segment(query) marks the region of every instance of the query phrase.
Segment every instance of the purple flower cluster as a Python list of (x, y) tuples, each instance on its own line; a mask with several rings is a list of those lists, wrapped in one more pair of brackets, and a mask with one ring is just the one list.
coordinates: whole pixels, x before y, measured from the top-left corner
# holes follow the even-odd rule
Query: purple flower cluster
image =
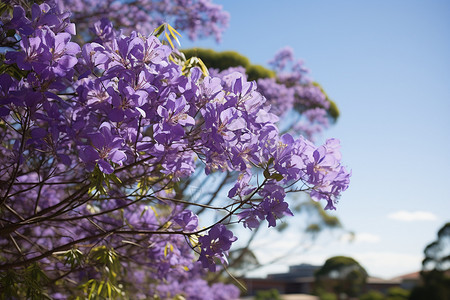
[(211, 0), (144, 0), (132, 1), (104, 0), (61, 0), (62, 8), (70, 9), (74, 15), (74, 18), (80, 25), (78, 29), (85, 34), (89, 33), (86, 21), (95, 22), (103, 18), (111, 19), (117, 28), (123, 28), (128, 35), (132, 29), (149, 35), (155, 28), (164, 23), (169, 23), (174, 25), (178, 29), (182, 31), (187, 32), (189, 37), (193, 40), (197, 38), (213, 36), (219, 42), (223, 32), (228, 24), (229, 18), (229, 14), (223, 10), (221, 5), (214, 4)]
[(219, 223), (213, 226), (206, 235), (199, 237), (199, 242), (201, 246), (201, 251), (200, 255), (199, 260), (202, 264), (204, 268), (209, 268), (210, 271), (216, 271), (216, 264), (214, 261), (215, 258), (219, 260), (223, 263), (227, 263), (226, 255), (230, 249), (233, 242), (237, 240), (237, 237), (233, 236), (233, 233), (229, 230), (222, 224)]
[[(329, 126), (329, 116), (327, 112), (330, 105), (329, 101), (321, 89), (307, 77), (309, 71), (303, 65), (303, 60), (295, 61), (293, 50), (288, 47), (280, 50), (269, 63), (277, 74), (275, 78), (266, 78), (258, 80), (258, 87), (261, 93), (267, 98), (267, 102), (272, 106), (271, 112), (281, 116), (285, 115), (294, 109), (302, 117), (290, 126), (290, 132), (303, 135), (309, 139), (313, 139), (316, 135), (320, 133)], [(283, 124), (279, 126), (283, 127)]]
[[(267, 148), (262, 150), (268, 161), (264, 173), (267, 183), (257, 190), (258, 194), (262, 197), (262, 201), (251, 204), (239, 214), (239, 218), (244, 222), (244, 227), (255, 228), (259, 226), (260, 221), (266, 219), (269, 226), (276, 226), (276, 220), (285, 215), (293, 215), (285, 201), (286, 192), (283, 186), (293, 186), (293, 183), (299, 182), (306, 186), (312, 198), (317, 201), (323, 199), (327, 201), (326, 209), (334, 209), (341, 192), (348, 188), (350, 174), (340, 163), (339, 141), (334, 139), (327, 140), (326, 144), (318, 147), (303, 138), (295, 139), (287, 133), (280, 137), (276, 136), (266, 141)], [(236, 184), (235, 189), (242, 191), (244, 197), (251, 191), (256, 191), (255, 186), (251, 190), (243, 176), (242, 181)], [(298, 191), (297, 188), (287, 191)]]
[(26, 17), (25, 10), (19, 6), (14, 6), (13, 17), (6, 28), (16, 29), (21, 35), (20, 45), (23, 51), (17, 52), (8, 52), (6, 56), (7, 63), (16, 63), (19, 68), (23, 70), (33, 70), (38, 78), (34, 79), (34, 84), (41, 86), (50, 82), (56, 85), (55, 81), (65, 77), (69, 79), (73, 74), (73, 68), (78, 62), (76, 56), (81, 50), (78, 44), (70, 42), (71, 35), (75, 34), (75, 28), (74, 24), (69, 22), (70, 13), (59, 13), (55, 8), (51, 8), (47, 3), (39, 5), (33, 4), (31, 11), (32, 15), (31, 20)]
[[(184, 62), (176, 63), (170, 48), (153, 35), (144, 36), (134, 31), (128, 35), (118, 34), (108, 20), (102, 19), (93, 24), (97, 40), (81, 46), (70, 40), (76, 32), (68, 14), (49, 4), (33, 4), (30, 11), (15, 5), (12, 17), (5, 19), (4, 27), (16, 30), (18, 49), (6, 52), (6, 63), (21, 75), (17, 78), (6, 72), (0, 75), (0, 214), (0, 248), (12, 250), (0, 254), (0, 270), (11, 269), (20, 272), (34, 262), (39, 262), (49, 278), (59, 278), (58, 284), (48, 288), (54, 293), (79, 293), (94, 281), (100, 282), (108, 275), (108, 283), (123, 281), (133, 295), (172, 297), (174, 293), (187, 295), (192, 299), (227, 299), (225, 295), (208, 298), (211, 293), (228, 290), (231, 299), (237, 295), (236, 289), (208, 285), (202, 278), (207, 269), (215, 271), (218, 263), (226, 264), (227, 254), (236, 238), (226, 225), (240, 220), (245, 227), (256, 228), (264, 219), (273, 227), (282, 216), (292, 214), (285, 199), (288, 192), (306, 192), (317, 201), (326, 199), (328, 209), (333, 209), (337, 198), (348, 187), (350, 175), (340, 163), (339, 141), (332, 139), (318, 147), (302, 137), (296, 139), (288, 134), (281, 135), (276, 124), (279, 120), (255, 82), (248, 82), (244, 74), (233, 70), (209, 77), (195, 67), (186, 72)], [(237, 178), (228, 192), (227, 204), (219, 208), (184, 197), (183, 185), (200, 172), (210, 175), (235, 174)], [(199, 229), (199, 218), (193, 211), (195, 206), (220, 210), (225, 214), (222, 219)], [(103, 260), (108, 268), (99, 268), (101, 259), (93, 254), (109, 249), (110, 259)], [(194, 286), (208, 291), (195, 298)], [(81, 262), (71, 255), (70, 249), (80, 251)], [(79, 289), (64, 289), (72, 282), (80, 282)], [(120, 263), (109, 267), (115, 257), (120, 257)], [(105, 275), (105, 270), (115, 270)]]
[[(280, 122), (279, 128), (288, 128), (289, 132), (295, 135), (302, 135), (311, 140), (325, 129), (329, 127), (330, 117), (327, 110), (330, 108), (330, 103), (326, 96), (319, 86), (306, 77), (308, 70), (303, 67), (303, 61), (294, 62), (293, 53), (290, 48), (286, 48), (277, 53), (274, 58), (270, 63), (276, 72), (276, 78), (261, 78), (257, 80), (258, 92), (264, 96), (266, 106), (270, 106), (270, 113), (280, 117), (287, 117), (280, 120), (286, 119), (291, 122)], [(244, 67), (231, 67), (222, 71), (214, 69), (210, 69), (211, 76), (215, 76), (223, 79), (236, 71), (246, 77)], [(286, 73), (285, 69), (290, 65), (290, 71)]]

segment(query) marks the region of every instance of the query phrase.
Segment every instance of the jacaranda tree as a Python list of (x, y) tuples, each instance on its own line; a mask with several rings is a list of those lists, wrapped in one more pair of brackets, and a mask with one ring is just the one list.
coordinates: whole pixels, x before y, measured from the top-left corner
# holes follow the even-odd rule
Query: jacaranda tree
[(221, 35), (228, 25), (229, 19), (229, 14), (223, 10), (221, 5), (214, 4), (211, 0), (129, 0), (125, 1), (117, 0), (61, 0), (58, 4), (62, 10), (70, 10), (73, 15), (71, 19), (77, 24), (78, 37), (84, 39), (92, 37), (92, 32), (90, 29), (93, 23), (105, 18), (111, 20), (116, 27), (121, 29), (128, 34), (135, 31), (148, 35), (157, 27), (164, 23), (169, 23), (179, 30), (186, 32), (190, 39), (194, 40), (200, 38), (213, 36), (217, 41), (221, 41)]
[[(285, 198), (288, 193), (306, 193), (317, 201), (325, 200), (327, 209), (334, 209), (337, 197), (348, 187), (350, 175), (341, 164), (338, 139), (330, 139), (318, 147), (303, 137), (280, 133), (277, 117), (265, 97), (261, 95), (255, 82), (249, 82), (240, 71), (210, 77), (203, 65), (184, 60), (172, 43), (178, 32), (165, 23), (146, 36), (134, 31), (126, 35), (117, 33), (110, 21), (104, 18), (92, 24), (94, 40), (83, 44), (71, 41), (76, 33), (76, 24), (71, 21), (71, 13), (52, 1), (39, 4), (26, 1), (8, 1), (1, 4), (0, 43), (2, 59), (0, 70), (0, 287), (4, 299), (86, 299), (114, 298), (119, 299), (234, 299), (240, 293), (234, 286), (217, 283), (209, 285), (204, 277), (206, 271), (215, 271), (227, 264), (227, 253), (237, 238), (226, 225), (237, 223), (254, 230), (264, 221), (272, 228), (283, 215), (293, 215)], [(226, 176), (236, 178), (222, 202), (207, 203), (186, 193), (182, 187), (198, 179)], [(196, 212), (212, 211), (216, 217), (200, 219)]]

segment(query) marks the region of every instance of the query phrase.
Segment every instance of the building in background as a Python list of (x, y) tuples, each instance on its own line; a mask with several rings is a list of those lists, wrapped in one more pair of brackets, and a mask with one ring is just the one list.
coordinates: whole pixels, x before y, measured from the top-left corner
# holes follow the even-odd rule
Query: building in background
[[(241, 278), (240, 280), (247, 288), (247, 294), (251, 296), (255, 295), (256, 291), (272, 289), (277, 289), (280, 294), (312, 294), (314, 287), (314, 282), (315, 280), (314, 273), (322, 267), (309, 264), (299, 264), (301, 265), (290, 266), (287, 273), (270, 274), (265, 278)], [(386, 293), (389, 288), (395, 287), (399, 287), (410, 290), (420, 281), (420, 275), (419, 271), (390, 279), (385, 279), (369, 276), (363, 291), (366, 292), (371, 290), (375, 290), (384, 293)]]

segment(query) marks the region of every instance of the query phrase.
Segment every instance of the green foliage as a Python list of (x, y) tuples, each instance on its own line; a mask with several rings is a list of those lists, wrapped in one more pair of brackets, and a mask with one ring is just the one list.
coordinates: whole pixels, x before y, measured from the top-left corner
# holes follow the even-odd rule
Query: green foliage
[(255, 296), (255, 300), (282, 300), (282, 298), (281, 298), (278, 290), (276, 289), (272, 289), (268, 290), (265, 290), (257, 291)]
[(387, 295), (375, 290), (371, 290), (364, 294), (359, 297), (359, 300), (407, 300), (410, 294), (411, 293), (407, 290), (403, 289), (399, 287), (393, 287), (388, 289)]
[(213, 50), (209, 49), (193, 48), (195, 49), (188, 49), (182, 50), (187, 59), (194, 57), (200, 58), (203, 63), (209, 67), (221, 70), (221, 71), (226, 69), (230, 67), (236, 67), (240, 66), (245, 68), (247, 73), (249, 81), (256, 80), (262, 78), (275, 77), (275, 73), (272, 71), (260, 65), (252, 65), (248, 58), (234, 51), (217, 52)]
[(250, 65), (246, 67), (246, 72), (248, 76), (248, 80), (251, 81), (256, 80), (262, 78), (271, 78), (275, 77), (275, 73), (273, 71), (266, 68), (260, 65)]
[(337, 300), (337, 296), (333, 293), (325, 292), (320, 292), (322, 293), (318, 293), (318, 296), (320, 300)]
[(328, 107), (328, 112), (333, 119), (333, 120), (337, 120), (340, 115), (340, 112), (336, 103), (332, 100), (327, 97), (327, 99), (330, 104), (329, 109)]
[(412, 300), (420, 300), (424, 299), (431, 300), (450, 300), (450, 276), (445, 272), (437, 270), (432, 270), (430, 271), (422, 271), (421, 274), (422, 284), (414, 288), (411, 292), (409, 299)]
[(170, 24), (166, 23), (164, 23), (154, 30), (153, 33), (154, 36), (159, 37), (164, 33), (164, 38), (165, 36), (166, 40), (170, 45), (172, 49), (175, 49), (172, 39), (175, 40), (180, 46), (180, 43), (177, 36), (181, 36), (181, 34), (176, 31)]
[(425, 257), (422, 263), (425, 270), (436, 269), (434, 270), (444, 271), (448, 270), (450, 266), (450, 222), (448, 222), (439, 230), (437, 236), (437, 240), (427, 245), (424, 251)]
[(23, 270), (19, 271), (12, 269), (0, 273), (0, 299), (31, 299), (29, 300), (51, 299), (47, 294), (44, 287), (49, 283), (49, 279), (38, 263), (32, 263)]
[(329, 103), (329, 107), (327, 111), (333, 120), (337, 120), (340, 114), (340, 112), (335, 102), (329, 98), (329, 97), (321, 85), (317, 82), (313, 82), (312, 84), (317, 87), (320, 88), (321, 92), (325, 95), (326, 98)]
[(32, 300), (51, 299), (44, 288), (49, 284), (50, 280), (42, 269), (38, 263), (33, 263), (20, 271), (12, 269), (0, 273), (0, 300), (15, 299), (28, 299)]
[(384, 300), (385, 298), (384, 294), (378, 291), (372, 290), (371, 290), (366, 293), (360, 296), (359, 299), (360, 300)]
[(4, 14), (6, 11), (8, 15), (12, 16), (13, 8), (13, 6), (3, 2), (1, 3), (0, 4), (0, 16)]
[(187, 59), (191, 57), (197, 57), (201, 58), (204, 63), (208, 66), (212, 68), (216, 68), (220, 70), (224, 70), (230, 67), (234, 67), (241, 66), (245, 68), (250, 65), (249, 59), (235, 51), (231, 51), (217, 52), (211, 49), (192, 48), (194, 49), (186, 49), (181, 51), (185, 54)]
[(97, 165), (94, 170), (91, 174), (90, 180), (90, 184), (88, 192), (89, 194), (94, 195), (98, 194), (99, 195), (107, 195), (106, 191), (111, 189), (111, 183), (113, 182), (117, 184), (118, 185), (122, 184), (121, 180), (113, 173), (111, 174), (106, 174), (101, 171)]
[(48, 283), (49, 279), (37, 263), (33, 263), (26, 268), (24, 276), (24, 284), (26, 288), (26, 299), (51, 299), (44, 292), (44, 286)]
[(423, 265), (423, 269), (421, 275), (422, 284), (414, 288), (411, 292), (409, 299), (412, 300), (419, 300), (423, 299), (432, 300), (450, 300), (450, 233), (450, 222), (448, 222), (438, 231), (437, 240), (426, 246), (424, 250), (425, 257), (422, 263)]
[(123, 286), (119, 281), (120, 276), (122, 269), (119, 259), (114, 249), (110, 249), (105, 246), (99, 246), (92, 250), (88, 258), (90, 262), (95, 264), (96, 268), (100, 277), (99, 279), (91, 279), (77, 288), (82, 291), (83, 296), (77, 296), (75, 300), (87, 299), (91, 300), (104, 299), (120, 299), (125, 298), (125, 294), (123, 290)]
[(83, 259), (84, 259), (83, 254), (81, 251), (75, 248), (72, 248), (72, 249), (65, 251), (57, 253), (55, 253), (55, 255), (64, 257), (64, 263), (70, 266), (72, 270), (73, 269), (82, 265)]
[(200, 58), (196, 57), (191, 57), (185, 61), (182, 69), (183, 73), (183, 75), (188, 75), (193, 67), (199, 67), (204, 75), (204, 76), (208, 76), (210, 74), (209, 73), (208, 69), (204, 63)]
[(344, 293), (351, 297), (359, 295), (361, 289), (365, 284), (368, 275), (366, 271), (357, 261), (350, 257), (341, 256), (337, 256), (328, 259), (322, 267), (315, 273), (316, 285), (318, 288), (322, 288), (328, 291), (334, 292), (338, 294)]
[(429, 284), (427, 285), (415, 287), (411, 292), (411, 296), (410, 294), (409, 300), (449, 300), (450, 298), (450, 294), (447, 287), (437, 284)]
[[(276, 76), (275, 72), (260, 65), (253, 65), (248, 58), (234, 51), (229, 51), (217, 52), (211, 49), (193, 48), (191, 49), (187, 49), (181, 50), (186, 58), (186, 62), (183, 68), (183, 73), (188, 73), (190, 69), (195, 66), (200, 67), (205, 75), (207, 74), (206, 66), (220, 70), (224, 70), (230, 67), (236, 67), (240, 66), (245, 68), (249, 81), (257, 80), (261, 78), (275, 78)], [(319, 88), (326, 97), (326, 98), (329, 103), (329, 107), (327, 110), (328, 114), (333, 121), (337, 120), (340, 114), (339, 110), (335, 102), (330, 99), (320, 84), (316, 82), (311, 83)], [(297, 107), (301, 113), (303, 109)]]
[(3, 293), (0, 293), (0, 299), (2, 300), (18, 298), (19, 294), (19, 284), (17, 284), (21, 281), (19, 280), (18, 275), (14, 270), (6, 270), (5, 272), (1, 273), (0, 274), (0, 289)]
[(389, 289), (388, 290), (386, 300), (406, 300), (408, 299), (410, 295), (410, 291), (404, 289), (399, 287), (393, 287)]

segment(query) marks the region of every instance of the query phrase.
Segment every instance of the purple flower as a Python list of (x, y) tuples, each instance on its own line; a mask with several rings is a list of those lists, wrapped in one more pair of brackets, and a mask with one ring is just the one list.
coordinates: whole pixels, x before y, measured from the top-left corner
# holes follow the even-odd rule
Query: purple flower
[(198, 238), (201, 249), (199, 260), (204, 268), (208, 268), (209, 270), (214, 272), (216, 269), (216, 263), (213, 258), (219, 259), (223, 263), (227, 263), (226, 256), (227, 252), (231, 247), (232, 243), (237, 240), (237, 237), (233, 236), (233, 233), (229, 230), (222, 224), (218, 223), (211, 228), (207, 234)]
[(108, 18), (104, 17), (98, 21), (94, 23), (93, 28), (91, 28), (92, 32), (98, 37), (98, 42), (104, 44), (106, 44), (112, 41), (116, 36), (113, 26), (114, 25), (110, 22)]
[(261, 219), (262, 220), (264, 220), (264, 215), (260, 207), (257, 208), (245, 209), (237, 215), (240, 221), (243, 221), (243, 225), (245, 228), (254, 229), (259, 227)]
[(185, 210), (178, 214), (174, 217), (174, 221), (177, 225), (181, 227), (183, 231), (190, 232), (192, 232), (196, 230), (198, 226), (198, 219), (197, 215), (196, 215), (189, 210)]
[(119, 165), (123, 164), (127, 157), (124, 151), (120, 150), (122, 147), (123, 139), (113, 135), (111, 127), (108, 123), (103, 123), (100, 127), (99, 132), (89, 134), (91, 145), (83, 147), (80, 153), (80, 157), (87, 165), (92, 167), (92, 163), (97, 163), (100, 169), (103, 173), (110, 174), (114, 172), (114, 168), (108, 161), (108, 160)]
[(282, 187), (274, 182), (268, 182), (259, 193), (264, 198), (260, 205), (261, 210), (269, 224), (268, 227), (276, 227), (276, 220), (280, 218), (285, 215), (293, 215), (284, 199), (286, 195), (283, 187)]

